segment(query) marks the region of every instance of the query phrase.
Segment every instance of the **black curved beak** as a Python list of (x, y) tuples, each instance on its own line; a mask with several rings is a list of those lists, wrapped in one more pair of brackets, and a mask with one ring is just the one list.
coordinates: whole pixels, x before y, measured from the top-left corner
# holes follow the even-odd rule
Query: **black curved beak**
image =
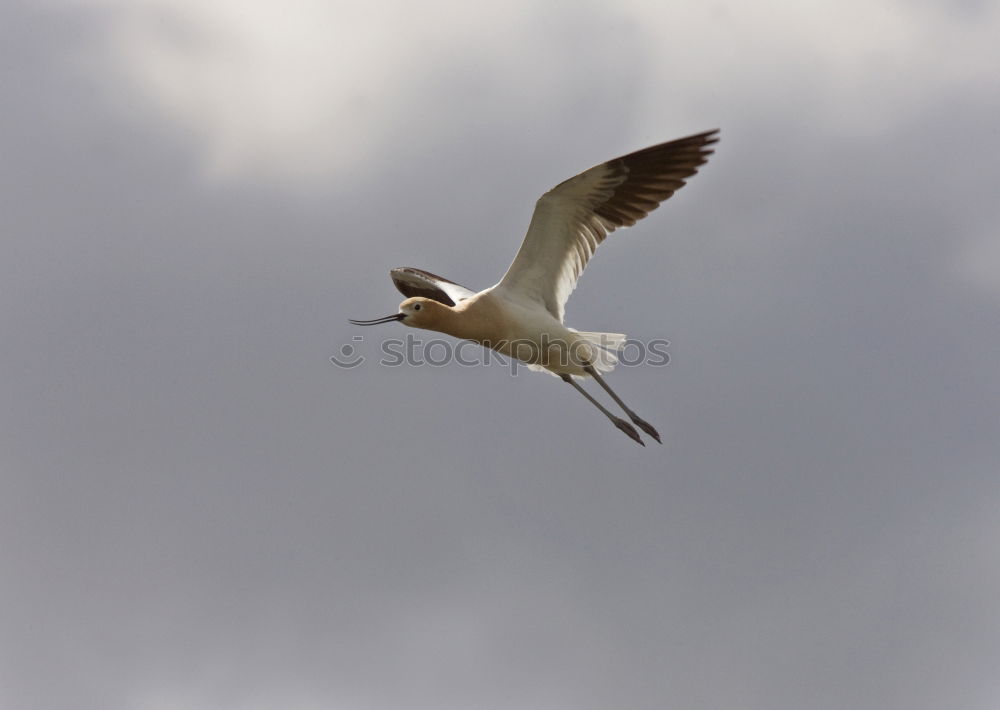
[(402, 320), (406, 315), (402, 313), (397, 313), (385, 317), (368, 320), (358, 320), (348, 319), (351, 324), (362, 326), (368, 326)]

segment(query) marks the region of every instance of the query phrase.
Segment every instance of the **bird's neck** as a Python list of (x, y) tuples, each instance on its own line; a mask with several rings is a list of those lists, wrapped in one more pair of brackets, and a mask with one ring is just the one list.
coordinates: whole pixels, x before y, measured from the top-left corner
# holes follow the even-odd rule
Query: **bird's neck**
[(491, 299), (483, 297), (473, 297), (445, 310), (434, 329), (457, 338), (471, 340), (482, 343), (498, 341), (504, 338), (503, 320), (499, 311)]

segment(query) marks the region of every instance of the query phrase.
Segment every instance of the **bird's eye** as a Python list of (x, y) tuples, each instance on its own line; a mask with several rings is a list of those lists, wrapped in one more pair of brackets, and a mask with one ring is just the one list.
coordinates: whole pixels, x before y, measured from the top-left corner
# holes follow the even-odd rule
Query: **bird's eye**
[(417, 303), (419, 304), (414, 304), (414, 311), (418, 311), (421, 310), (421, 304)]

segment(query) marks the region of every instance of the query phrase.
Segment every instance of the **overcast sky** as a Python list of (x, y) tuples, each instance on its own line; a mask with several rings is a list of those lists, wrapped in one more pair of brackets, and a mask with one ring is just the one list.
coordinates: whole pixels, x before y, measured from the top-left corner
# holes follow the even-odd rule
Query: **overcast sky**
[[(0, 605), (0, 707), (12, 710), (718, 710), (996, 710), (1000, 702), (1000, 13), (998, 3), (868, 0), (721, 2), (246, 2), (242, 0), (8, 0), (0, 6)], [(386, 274), (395, 265), (422, 267), (478, 290), (496, 282), (515, 253), (538, 195), (575, 172), (634, 149), (719, 126), (718, 151), (690, 184), (639, 226), (610, 236), (567, 305), (569, 326), (669, 341), (670, 365), (619, 366), (609, 381), (664, 437), (664, 446), (637, 447), (558, 379), (503, 366), (379, 366), (381, 338), (420, 333), (395, 324), (360, 330), (346, 320), (391, 314), (401, 299)], [(343, 370), (330, 362), (348, 346), (365, 362)]]

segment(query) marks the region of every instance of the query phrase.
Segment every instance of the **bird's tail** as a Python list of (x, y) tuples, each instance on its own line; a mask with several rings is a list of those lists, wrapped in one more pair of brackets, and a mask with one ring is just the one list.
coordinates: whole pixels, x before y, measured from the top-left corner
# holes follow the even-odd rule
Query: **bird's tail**
[(617, 352), (621, 350), (627, 338), (626, 334), (614, 333), (592, 332), (579, 331), (576, 333), (590, 344), (596, 346), (594, 349), (596, 357), (594, 364), (597, 370), (602, 373), (612, 371), (618, 362)]

